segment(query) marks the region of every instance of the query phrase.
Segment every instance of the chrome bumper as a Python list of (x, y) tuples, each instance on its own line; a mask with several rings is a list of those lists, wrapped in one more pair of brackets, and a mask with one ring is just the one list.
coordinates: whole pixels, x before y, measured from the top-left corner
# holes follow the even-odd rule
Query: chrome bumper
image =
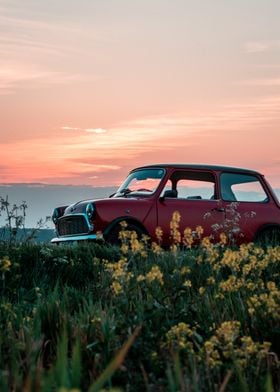
[(79, 235), (60, 237), (56, 237), (51, 240), (51, 243), (71, 242), (74, 242), (88, 240), (95, 240), (97, 239), (97, 235), (95, 234), (88, 234), (86, 235)]

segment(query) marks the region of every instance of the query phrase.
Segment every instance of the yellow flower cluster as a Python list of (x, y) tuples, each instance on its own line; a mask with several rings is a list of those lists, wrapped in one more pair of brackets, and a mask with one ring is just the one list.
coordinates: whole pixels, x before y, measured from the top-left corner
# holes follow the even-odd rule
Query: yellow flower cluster
[(181, 234), (179, 230), (179, 226), (181, 218), (180, 214), (178, 211), (174, 211), (172, 215), (172, 218), (170, 222), (170, 232), (172, 240), (174, 243), (175, 244), (179, 244), (181, 241)]
[(164, 284), (163, 278), (163, 274), (158, 266), (153, 266), (150, 271), (146, 274), (146, 279), (148, 282), (152, 282), (156, 280), (162, 285)]
[(239, 279), (235, 276), (234, 275), (230, 275), (227, 279), (219, 283), (219, 288), (224, 292), (235, 292), (239, 291), (242, 286), (243, 288), (244, 282), (244, 280), (243, 279)]
[(232, 357), (236, 359), (237, 363), (241, 366), (247, 365), (248, 361), (252, 359), (256, 359), (259, 360), (267, 356), (270, 346), (269, 342), (260, 343), (254, 342), (250, 336), (246, 336), (240, 337), (240, 323), (237, 321), (225, 321), (216, 330), (212, 337), (204, 343), (204, 351), (208, 365), (213, 368), (221, 366), (223, 361)]
[(230, 249), (226, 249), (223, 254), (223, 256), (220, 263), (221, 263), (222, 266), (227, 266), (233, 271), (239, 271), (240, 269), (240, 264), (242, 259), (240, 256), (239, 251), (234, 251)]
[(152, 242), (151, 246), (153, 253), (157, 254), (158, 255), (162, 254), (163, 252), (163, 250), (159, 244), (155, 242)]
[(213, 243), (212, 245), (211, 241), (209, 237), (204, 237), (202, 240), (201, 244), (202, 248), (204, 248), (208, 250), (211, 250), (213, 247)]
[(189, 267), (185, 266), (183, 266), (180, 271), (181, 275), (185, 275), (190, 273), (191, 271), (191, 269)]
[(277, 287), (275, 282), (269, 281), (266, 286), (267, 292), (252, 295), (247, 301), (248, 308), (249, 314), (254, 315), (258, 311), (262, 311), (264, 315), (268, 316), (274, 319), (280, 320), (280, 291)]
[(214, 285), (215, 283), (215, 279), (212, 275), (211, 277), (207, 278), (207, 284), (210, 285)]
[[(208, 236), (204, 237), (203, 237), (200, 244), (205, 253), (206, 257), (206, 262), (212, 265), (214, 270), (219, 270), (221, 265), (216, 262), (219, 260), (219, 253), (218, 249), (211, 241), (210, 237), (206, 237)], [(201, 260), (198, 260), (198, 262), (201, 262)]]
[(205, 287), (201, 286), (201, 288), (200, 286), (198, 291), (200, 295), (203, 295), (204, 294), (206, 290)]
[(193, 343), (191, 339), (194, 333), (194, 332), (189, 325), (183, 322), (181, 322), (174, 326), (166, 333), (167, 345), (173, 349), (187, 349), (188, 351), (193, 353), (194, 351)]
[(188, 288), (192, 287), (192, 283), (191, 280), (187, 279), (189, 280), (186, 280), (183, 284), (184, 287)]
[(145, 276), (143, 275), (142, 274), (137, 277), (137, 282), (145, 281), (149, 283), (154, 282), (152, 281), (157, 281), (162, 285), (164, 284), (163, 275), (163, 274), (158, 266), (153, 266), (151, 269)]
[(183, 234), (183, 238), (181, 238), (181, 233), (179, 229), (181, 217), (179, 212), (178, 211), (174, 211), (172, 215), (172, 218), (170, 224), (170, 229), (171, 239), (173, 243), (171, 246), (171, 250), (176, 253), (177, 247), (181, 242), (186, 248), (191, 248), (195, 241), (196, 240), (201, 240), (204, 230), (202, 226), (197, 226), (194, 231), (189, 227), (185, 227)]
[(121, 294), (123, 290), (123, 288), (119, 281), (116, 280), (112, 282), (111, 287), (114, 293), (117, 295)]
[(9, 271), (12, 264), (8, 256), (4, 256), (3, 259), (0, 259), (0, 271), (5, 272)]
[[(201, 242), (204, 252), (203, 256), (199, 255), (196, 261), (199, 264), (203, 263), (211, 265), (211, 275), (206, 280), (206, 284), (218, 289), (215, 294), (215, 298), (223, 299), (225, 293), (242, 292), (249, 307), (249, 313), (252, 315), (256, 313), (256, 308), (265, 310), (265, 314), (280, 314), (279, 309), (276, 313), (277, 306), (279, 307), (279, 286), (277, 287), (280, 275), (278, 266), (280, 263), (280, 247), (269, 248), (265, 250), (251, 243), (241, 245), (237, 250), (229, 249), (225, 249), (221, 255), (218, 247), (212, 243), (208, 237), (204, 237)], [(271, 267), (275, 272), (271, 277), (274, 281), (274, 286), (271, 284), (266, 285), (266, 275), (265, 271)], [(203, 287), (199, 287), (199, 292), (202, 296), (206, 289)], [(250, 298), (247, 302), (248, 296)]]
[(220, 242), (219, 242), (221, 246), (225, 246), (228, 242), (228, 239), (226, 234), (222, 232), (219, 237), (220, 238)]
[(149, 237), (143, 234), (142, 239), (138, 238), (138, 234), (133, 230), (126, 230), (127, 226), (128, 226), (126, 222), (124, 221), (119, 224), (121, 225), (122, 229), (119, 233), (119, 238), (121, 242), (121, 248), (120, 248), (123, 254), (128, 254), (130, 250), (133, 254), (139, 254), (143, 257), (147, 257), (146, 247)]
[(191, 248), (193, 244), (194, 240), (191, 228), (187, 227), (186, 229), (185, 227), (183, 238), (183, 243), (187, 248)]
[(155, 233), (157, 240), (159, 244), (162, 242), (163, 236), (163, 229), (162, 231), (161, 227), (156, 227)]
[(157, 255), (159, 255), (163, 253), (163, 249), (162, 249), (161, 245), (163, 238), (163, 230), (158, 225), (155, 230), (155, 236), (157, 240), (157, 242), (152, 242), (151, 245), (152, 252)]
[(98, 317), (96, 316), (94, 317), (89, 321), (93, 324), (98, 324), (98, 326), (101, 322), (101, 317)]
[(132, 272), (127, 271), (127, 259), (124, 258), (122, 259), (115, 263), (112, 263), (106, 262), (105, 265), (106, 270), (110, 272), (112, 274), (112, 278), (113, 280), (111, 286), (112, 289), (115, 294), (118, 295), (123, 292), (123, 285), (127, 283), (133, 276)]

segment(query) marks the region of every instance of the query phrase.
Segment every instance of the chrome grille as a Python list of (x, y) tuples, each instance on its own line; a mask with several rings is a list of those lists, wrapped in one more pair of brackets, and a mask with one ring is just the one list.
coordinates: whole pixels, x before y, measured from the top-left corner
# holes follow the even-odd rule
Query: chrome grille
[(70, 216), (63, 217), (58, 220), (58, 223), (57, 228), (59, 236), (64, 236), (78, 234), (85, 234), (89, 232), (89, 228), (88, 224), (84, 215), (72, 215)]

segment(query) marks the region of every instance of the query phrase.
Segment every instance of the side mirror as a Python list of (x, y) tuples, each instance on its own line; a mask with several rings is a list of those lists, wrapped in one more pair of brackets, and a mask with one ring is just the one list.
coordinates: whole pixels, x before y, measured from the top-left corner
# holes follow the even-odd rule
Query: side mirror
[(162, 196), (160, 196), (160, 201), (164, 200), (166, 198), (176, 198), (178, 193), (177, 190), (173, 189), (174, 190), (166, 190)]

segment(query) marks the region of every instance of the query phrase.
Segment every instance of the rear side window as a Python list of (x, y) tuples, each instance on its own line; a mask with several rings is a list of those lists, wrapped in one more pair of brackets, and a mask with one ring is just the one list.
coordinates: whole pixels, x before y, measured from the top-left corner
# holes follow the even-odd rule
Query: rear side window
[(259, 180), (256, 176), (252, 175), (233, 173), (223, 173), (221, 176), (221, 191), (222, 199), (227, 201), (248, 202), (265, 202), (268, 200), (267, 195), (262, 185)]

